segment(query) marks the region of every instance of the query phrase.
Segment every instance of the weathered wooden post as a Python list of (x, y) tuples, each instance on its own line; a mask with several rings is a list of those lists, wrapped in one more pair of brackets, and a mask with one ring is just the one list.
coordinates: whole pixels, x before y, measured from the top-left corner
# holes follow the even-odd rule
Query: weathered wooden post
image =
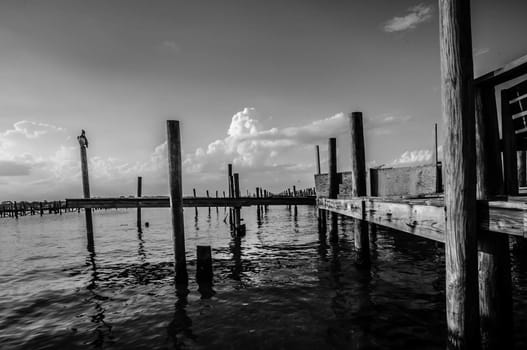
[(212, 257), (211, 246), (205, 246), (197, 245), (197, 259), (196, 276), (196, 280), (199, 285), (200, 291), (203, 294), (204, 291), (207, 296), (211, 296), (210, 295), (213, 279)]
[[(241, 231), (241, 214), (240, 207), (235, 205), (234, 210), (234, 225), (235, 233), (236, 235), (241, 234), (240, 229)], [(240, 197), (239, 178), (239, 174), (234, 172), (233, 176), (234, 186), (234, 198), (239, 199)]]
[[(217, 203), (216, 205), (216, 213), (218, 214), (219, 213), (219, 209)], [(218, 195), (218, 191), (217, 189), (215, 195), (216, 199), (219, 198)]]
[[(210, 219), (211, 213), (210, 201), (208, 204), (208, 216)], [(206, 195), (208, 200), (210, 198), (209, 191), (210, 190), (206, 190)]]
[(524, 187), (527, 186), (526, 165), (526, 151), (522, 150), (521, 150), (517, 152), (518, 175), (518, 183), (520, 187)]
[(444, 149), (445, 183), (445, 216), (446, 310), (448, 330), (447, 349), (476, 349), (480, 347), (479, 330), (478, 295), (476, 196), (475, 149), (475, 140), (472, 46), (471, 37), (470, 0), (439, 0), (441, 76), (442, 106), (443, 116), (446, 126), (446, 143)]
[[(228, 182), (229, 198), (233, 198), (234, 196), (234, 186), (233, 177), (232, 164), (228, 164)], [(229, 223), (232, 230), (234, 226), (234, 212), (232, 207), (230, 207), (229, 210)]]
[[(339, 191), (338, 177), (337, 170), (337, 159), (336, 138), (329, 138), (328, 147), (328, 180), (329, 189), (328, 198), (333, 199), (337, 199)], [(337, 235), (338, 231), (338, 218), (337, 214), (332, 212), (331, 215), (331, 225), (330, 234), (333, 238)]]
[(179, 121), (171, 120), (167, 120), (167, 140), (168, 150), (169, 172), (170, 201), (171, 209), (174, 249), (175, 257), (175, 279), (177, 284), (188, 284), (188, 277), (186, 265), (184, 223), (182, 195), (182, 175), (181, 152), (180, 134)]
[[(197, 221), (198, 215), (198, 210), (197, 206), (194, 207), (195, 211), (195, 218)], [(193, 188), (193, 197), (196, 198), (196, 190), (197, 189)]]
[[(512, 295), (509, 247), (508, 235), (500, 233), (493, 233), (480, 229), (478, 233), (479, 308), (480, 318), (480, 326), (483, 349), (513, 348)], [(476, 166), (477, 180), (476, 195), (478, 200), (491, 200), (494, 195), (504, 194), (503, 176), (501, 170), (501, 163), (495, 93), (493, 86), (481, 86), (475, 89), (476, 143)], [(478, 213), (478, 221), (484, 221), (488, 219), (488, 207), (484, 208), (480, 206)]]
[[(88, 147), (88, 141), (85, 134), (85, 132), (83, 129), (81, 133), (77, 138), (80, 146), (81, 166), (82, 178), (83, 192), (84, 198), (90, 198), (90, 190), (89, 181), (88, 164), (86, 148)], [(92, 215), (91, 208), (84, 208), (87, 232), (88, 249), (93, 251), (94, 245), (93, 230)]]
[(14, 205), (14, 215), (17, 220), (18, 218), (18, 210), (17, 203), (15, 200)]
[(321, 174), (320, 159), (319, 145), (316, 145), (315, 148), (315, 152), (316, 160), (315, 158), (316, 166), (316, 174)]
[[(141, 208), (138, 204), (137, 211), (137, 227), (139, 232), (143, 231), (142, 230), (142, 223), (141, 212)], [(139, 199), (142, 195), (142, 177), (138, 177), (137, 180), (137, 196)]]
[[(365, 153), (363, 125), (363, 117), (361, 112), (352, 112), (349, 116), (349, 120), (351, 143), (351, 193), (352, 197), (359, 197), (366, 196), (366, 176)], [(354, 244), (358, 254), (359, 264), (366, 265), (369, 263), (369, 244), (368, 225), (366, 221), (354, 219)]]

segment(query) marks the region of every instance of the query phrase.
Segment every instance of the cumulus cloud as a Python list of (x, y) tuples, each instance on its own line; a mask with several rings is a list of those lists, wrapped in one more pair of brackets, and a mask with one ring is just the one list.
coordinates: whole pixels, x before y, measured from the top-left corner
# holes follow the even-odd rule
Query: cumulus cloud
[[(416, 150), (406, 151), (400, 155), (397, 159), (393, 160), (389, 165), (394, 166), (406, 166), (417, 165), (422, 164), (433, 163), (434, 151), (433, 149), (422, 149)], [(440, 160), (442, 157), (442, 145), (438, 147), (438, 156)]]
[(384, 26), (384, 31), (389, 32), (399, 32), (408, 30), (416, 28), (418, 25), (431, 19), (433, 10), (432, 6), (421, 3), (417, 5), (409, 8), (406, 15), (399, 17), (395, 17), (386, 22)]

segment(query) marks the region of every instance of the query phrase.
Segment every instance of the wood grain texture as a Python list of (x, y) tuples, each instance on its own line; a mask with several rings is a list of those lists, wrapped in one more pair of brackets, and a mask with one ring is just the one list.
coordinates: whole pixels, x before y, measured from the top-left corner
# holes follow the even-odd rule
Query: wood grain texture
[[(89, 175), (87, 155), (86, 148), (86, 143), (79, 137), (81, 163), (81, 167), (83, 192), (84, 198), (90, 198), (90, 194)], [(88, 250), (93, 251), (94, 247), (93, 227), (92, 214), (91, 209), (87, 208), (85, 210), (85, 218), (87, 234), (87, 240)]]
[(475, 147), (475, 139), (472, 46), (471, 37), (470, 0), (439, 0), (442, 109), (445, 126), (446, 142), (444, 146), (446, 224), (445, 229), (446, 295), (446, 310), (448, 330), (447, 349), (478, 349), (480, 343), (479, 330), (477, 246)]
[(182, 193), (182, 171), (180, 134), (179, 121), (171, 120), (167, 120), (167, 135), (169, 180), (170, 202), (175, 261), (176, 283), (188, 284), (188, 275), (186, 267), (186, 258), (184, 224)]

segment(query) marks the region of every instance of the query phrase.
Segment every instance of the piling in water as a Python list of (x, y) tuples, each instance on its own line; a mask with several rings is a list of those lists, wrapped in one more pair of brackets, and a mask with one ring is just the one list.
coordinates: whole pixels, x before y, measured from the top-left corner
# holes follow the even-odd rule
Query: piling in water
[(175, 261), (175, 279), (177, 284), (188, 284), (188, 275), (186, 265), (184, 224), (182, 194), (182, 178), (181, 147), (179, 121), (171, 120), (167, 120), (167, 140), (168, 150), (170, 200)]

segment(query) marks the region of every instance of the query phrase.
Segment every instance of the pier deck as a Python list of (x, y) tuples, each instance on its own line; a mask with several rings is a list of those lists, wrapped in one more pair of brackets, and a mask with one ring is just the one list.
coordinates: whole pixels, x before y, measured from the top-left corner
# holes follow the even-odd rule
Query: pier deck
[[(318, 198), (317, 203), (320, 209), (325, 210), (408, 233), (441, 242), (445, 242), (445, 209), (442, 196), (430, 197), (422, 198), (394, 198), (364, 197), (331, 199), (327, 198)], [(479, 227), (492, 232), (503, 233), (515, 236), (527, 237), (527, 196), (507, 196), (499, 200), (485, 201), (477, 201), (478, 223)]]
[[(316, 198), (313, 196), (305, 197), (269, 197), (263, 198), (251, 197), (229, 198), (190, 197), (183, 197), (183, 207), (239, 207), (259, 205), (316, 205)], [(71, 208), (166, 208), (170, 207), (169, 196), (157, 196), (155, 197), (137, 197), (115, 198), (84, 198), (66, 199), (66, 207)]]

